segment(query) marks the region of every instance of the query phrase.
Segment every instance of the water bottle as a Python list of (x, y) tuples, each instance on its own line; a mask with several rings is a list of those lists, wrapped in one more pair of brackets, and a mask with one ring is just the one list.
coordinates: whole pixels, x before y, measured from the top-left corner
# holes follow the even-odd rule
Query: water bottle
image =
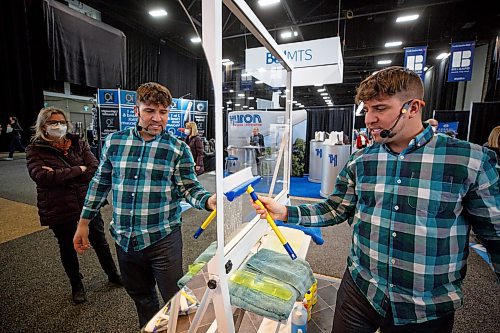
[(304, 307), (302, 303), (296, 305), (292, 311), (292, 317), (291, 322), (292, 324), (291, 329), (291, 333), (300, 333), (298, 332), (306, 333), (307, 329), (307, 311)]

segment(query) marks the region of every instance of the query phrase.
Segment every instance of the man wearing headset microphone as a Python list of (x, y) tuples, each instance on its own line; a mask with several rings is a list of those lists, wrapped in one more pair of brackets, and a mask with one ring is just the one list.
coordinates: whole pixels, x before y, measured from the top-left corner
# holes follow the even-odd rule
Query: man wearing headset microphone
[(88, 223), (97, 213), (111, 190), (113, 201), (113, 220), (110, 225), (111, 234), (115, 241), (117, 256), (124, 286), (127, 292), (135, 302), (139, 318), (139, 324), (142, 328), (159, 310), (159, 303), (155, 286), (157, 285), (165, 303), (178, 291), (177, 282), (182, 276), (182, 260), (181, 209), (180, 202), (183, 198), (195, 208), (199, 209), (214, 210), (216, 203), (215, 195), (210, 195), (197, 180), (194, 168), (195, 164), (189, 148), (185, 143), (165, 131), (172, 97), (168, 89), (157, 83), (150, 82), (141, 85), (138, 89), (135, 110), (138, 120), (137, 127), (113, 133), (106, 137), (99, 167), (89, 186), (78, 227), (74, 237), (74, 248), (80, 255), (90, 247), (88, 237)]
[[(494, 152), (477, 145), (434, 133), (430, 125), (422, 123), (423, 83), (417, 74), (401, 67), (388, 67), (366, 78), (357, 88), (356, 103), (363, 102), (366, 126), (375, 143), (354, 153), (338, 176), (335, 188), (330, 197), (321, 203), (296, 206), (283, 206), (266, 197), (259, 197), (273, 218), (305, 226), (329, 226), (348, 221), (353, 226), (352, 244), (345, 273), (338, 291), (332, 332), (407, 332), (453, 332), (454, 312), (463, 305), (462, 282), (466, 274), (470, 227), (486, 240), (485, 245), (489, 253), (498, 282), (500, 275), (500, 202), (499, 179)], [(253, 205), (258, 213), (264, 216), (265, 210)]]

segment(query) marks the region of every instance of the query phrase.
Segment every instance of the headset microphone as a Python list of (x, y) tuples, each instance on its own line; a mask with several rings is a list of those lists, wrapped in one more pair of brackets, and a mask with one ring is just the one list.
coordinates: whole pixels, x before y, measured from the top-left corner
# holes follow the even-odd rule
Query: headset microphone
[(392, 132), (393, 130), (397, 125), (402, 116), (406, 113), (410, 105), (413, 100), (410, 101), (404, 104), (398, 117), (396, 121), (393, 126), (389, 129), (385, 129), (380, 132), (380, 137), (384, 139), (388, 138), (392, 138), (396, 134)]

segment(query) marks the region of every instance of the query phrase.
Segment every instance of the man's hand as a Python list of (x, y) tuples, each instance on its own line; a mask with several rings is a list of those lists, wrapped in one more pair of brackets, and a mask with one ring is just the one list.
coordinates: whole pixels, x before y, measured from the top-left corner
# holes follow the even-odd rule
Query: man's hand
[(269, 197), (264, 197), (258, 196), (258, 198), (262, 203), (264, 205), (265, 209), (255, 203), (251, 199), (252, 206), (261, 217), (262, 219), (266, 219), (266, 209), (275, 221), (276, 220), (286, 221), (288, 218), (288, 212), (287, 207), (283, 205), (278, 203)]
[(200, 166), (196, 165), (195, 168), (196, 171), (198, 171), (202, 168)]
[(208, 210), (212, 211), (216, 209), (216, 194), (214, 194), (207, 200), (206, 205), (207, 210)]
[(87, 170), (87, 166), (81, 165), (83, 166), (79, 166), (82, 172), (85, 172)]
[(78, 254), (82, 254), (87, 250), (90, 248), (90, 243), (88, 237), (89, 233), (89, 229), (88, 225), (90, 222), (90, 220), (81, 218), (78, 224), (78, 226), (73, 240), (74, 248)]
[(50, 172), (54, 172), (54, 169), (50, 167), (46, 166), (42, 166), (42, 169), (48, 170)]

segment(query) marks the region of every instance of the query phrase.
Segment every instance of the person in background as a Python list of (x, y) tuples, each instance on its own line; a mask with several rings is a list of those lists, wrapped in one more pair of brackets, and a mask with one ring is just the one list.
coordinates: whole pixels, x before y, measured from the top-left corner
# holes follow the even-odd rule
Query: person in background
[(196, 177), (193, 158), (186, 143), (165, 131), (172, 98), (170, 91), (159, 83), (149, 82), (141, 85), (137, 90), (135, 113), (138, 118), (136, 127), (109, 134), (106, 138), (102, 151), (99, 167), (90, 185), (76, 233), (73, 241), (75, 249), (81, 254), (90, 248), (88, 236), (90, 220), (95, 216), (110, 191), (113, 191), (113, 222), (110, 226), (111, 234), (115, 241), (119, 266), (126, 291), (133, 300), (137, 309), (140, 327), (144, 326), (159, 310), (159, 302), (156, 290), (156, 285), (166, 303), (178, 292), (177, 282), (183, 275), (182, 267), (181, 200), (184, 199), (196, 209), (215, 210), (216, 198), (204, 189)]
[(492, 150), (496, 153), (497, 159), (497, 163), (500, 167), (500, 126), (495, 126), (497, 127), (493, 128), (489, 135), (487, 143), (484, 144), (484, 146)]
[(260, 161), (262, 157), (265, 150), (264, 139), (263, 135), (259, 132), (259, 128), (255, 126), (252, 130), (252, 134), (250, 137), (250, 145), (253, 146), (262, 147), (257, 149), (256, 150), (255, 158), (257, 166), (257, 170), (260, 170)]
[(200, 175), (204, 173), (204, 146), (202, 138), (199, 135), (197, 125), (195, 122), (189, 122), (184, 126), (186, 126), (184, 132), (187, 136), (185, 140), (191, 151), (195, 164), (195, 169), (196, 175)]
[(426, 119), (425, 123), (430, 125), (435, 133), (437, 132), (438, 125), (438, 121), (435, 119), (431, 118), (427, 120)]
[[(59, 242), (60, 257), (72, 288), (72, 299), (75, 304), (83, 303), (87, 299), (79, 268), (79, 264), (76, 251), (73, 247), (73, 239), (89, 183), (97, 167), (98, 163), (87, 143), (76, 136), (67, 132), (67, 117), (63, 111), (53, 107), (43, 109), (39, 112), (35, 126), (35, 133), (31, 142), (26, 151), (27, 166), (29, 174), (36, 184), (37, 190), (37, 204), (41, 225), (49, 227)], [(104, 223), (101, 216), (98, 212), (90, 223), (90, 241), (98, 257), (101, 266), (107, 275), (109, 282), (121, 286), (121, 280), (111, 254), (104, 232)]]
[(10, 135), (9, 154), (7, 158), (4, 158), (4, 160), (12, 161), (14, 153), (16, 149), (20, 152), (24, 152), (26, 148), (24, 146), (21, 141), (21, 133), (23, 130), (19, 123), (17, 118), (12, 115), (9, 119), (9, 123), (6, 129), (6, 133)]
[(357, 137), (356, 142), (356, 148), (360, 149), (364, 148), (368, 146), (369, 142), (368, 136), (367, 136), (365, 131), (360, 131)]
[[(463, 305), (462, 285), (467, 268), (470, 227), (484, 239), (498, 282), (500, 282), (500, 195), (499, 176), (494, 153), (478, 145), (441, 135), (435, 135), (431, 126), (422, 123), (423, 84), (418, 74), (401, 67), (388, 67), (366, 78), (357, 88), (356, 103), (363, 101), (366, 125), (375, 143), (354, 153), (338, 176), (333, 193), (324, 202), (294, 206), (284, 206), (267, 197), (260, 198), (272, 218), (306, 226), (330, 226), (349, 220), (353, 228), (351, 251), (347, 259), (347, 268), (338, 291), (332, 332), (382, 332), (453, 332), (454, 312)], [(256, 210), (263, 219), (267, 211), (254, 204)]]

